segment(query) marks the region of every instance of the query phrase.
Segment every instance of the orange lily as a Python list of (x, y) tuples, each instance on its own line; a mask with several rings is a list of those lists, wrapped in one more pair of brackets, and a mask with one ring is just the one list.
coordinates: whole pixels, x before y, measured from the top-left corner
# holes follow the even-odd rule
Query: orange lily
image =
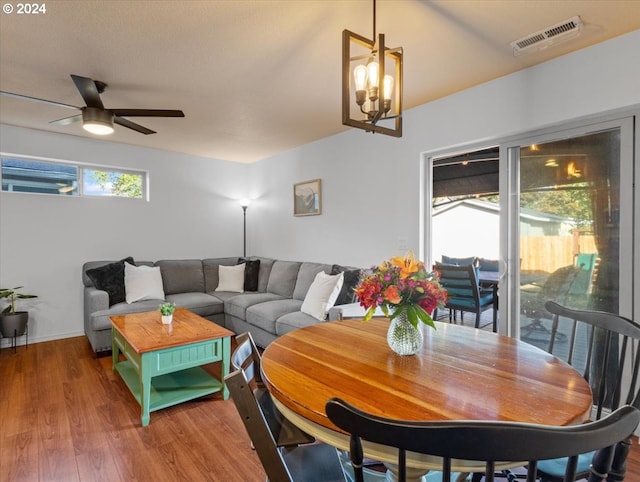
[(390, 263), (395, 266), (399, 267), (401, 269), (400, 278), (404, 279), (408, 277), (412, 274), (417, 272), (419, 268), (418, 263), (415, 259), (413, 252), (409, 251), (403, 258), (402, 256), (391, 258)]

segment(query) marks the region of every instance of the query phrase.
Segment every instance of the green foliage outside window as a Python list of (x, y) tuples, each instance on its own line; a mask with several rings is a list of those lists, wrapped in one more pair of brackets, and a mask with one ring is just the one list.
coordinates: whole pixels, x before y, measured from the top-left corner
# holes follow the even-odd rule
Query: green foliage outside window
[(135, 174), (112, 171), (103, 171), (93, 170), (86, 172), (97, 185), (104, 195), (109, 195), (121, 197), (136, 198), (141, 198), (143, 194), (142, 177), (140, 174)]

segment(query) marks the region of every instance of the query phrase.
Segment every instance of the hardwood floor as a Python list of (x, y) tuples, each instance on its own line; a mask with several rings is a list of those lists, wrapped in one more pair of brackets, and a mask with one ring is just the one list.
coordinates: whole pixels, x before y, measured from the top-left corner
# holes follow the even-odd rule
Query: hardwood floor
[[(0, 481), (14, 482), (25, 481), (71, 482), (76, 481), (169, 481), (264, 482), (265, 475), (232, 402), (215, 395), (152, 413), (149, 426), (142, 428), (140, 421), (140, 408), (120, 378), (111, 372), (111, 357), (94, 358), (85, 337), (67, 339), (18, 347), (16, 354), (9, 348), (0, 350)], [(636, 437), (629, 459), (626, 482), (640, 481), (640, 446)], [(217, 367), (214, 363), (206, 368), (217, 375)]]
[[(16, 354), (9, 349), (0, 350), (0, 480), (5, 481), (202, 481), (265, 481), (265, 474), (231, 400), (224, 401), (218, 394), (151, 413), (151, 424), (143, 428), (140, 421), (140, 408), (120, 378), (112, 373), (110, 357), (94, 358), (85, 337), (79, 337), (18, 347)], [(206, 368), (215, 374), (218, 370), (215, 363)]]

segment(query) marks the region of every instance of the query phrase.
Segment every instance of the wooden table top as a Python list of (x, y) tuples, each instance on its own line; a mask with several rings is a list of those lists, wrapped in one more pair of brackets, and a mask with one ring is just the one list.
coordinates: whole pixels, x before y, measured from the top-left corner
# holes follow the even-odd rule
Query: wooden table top
[(321, 323), (290, 332), (272, 342), (263, 353), (262, 366), (264, 380), (276, 402), (301, 418), (333, 431), (339, 430), (328, 420), (324, 410), (326, 401), (332, 397), (338, 397), (368, 412), (395, 419), (414, 420), (506, 420), (554, 425), (576, 424), (586, 420), (590, 413), (592, 397), (590, 388), (581, 375), (564, 362), (525, 342), (464, 326), (436, 322), (437, 331), (424, 327), (425, 341), (423, 349), (416, 356), (398, 356), (388, 348), (386, 340), (388, 319), (374, 318), (368, 322), (349, 320)]
[(192, 343), (235, 335), (231, 331), (184, 308), (177, 308), (174, 313), (172, 323), (164, 326), (161, 321), (160, 311), (156, 311), (110, 316), (113, 327), (120, 332), (137, 353), (142, 353)]

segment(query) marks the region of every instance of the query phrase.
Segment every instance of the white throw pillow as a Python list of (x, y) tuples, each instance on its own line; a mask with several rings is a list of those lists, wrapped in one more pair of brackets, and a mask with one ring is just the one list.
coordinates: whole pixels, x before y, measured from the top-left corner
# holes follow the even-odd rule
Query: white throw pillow
[(231, 266), (219, 265), (218, 273), (219, 277), (219, 282), (215, 291), (223, 291), (244, 293), (244, 279), (245, 263)]
[(329, 275), (322, 271), (317, 274), (306, 295), (301, 308), (301, 311), (314, 317), (320, 320), (325, 320), (329, 310), (335, 303), (343, 284), (344, 280), (343, 273), (335, 275)]
[(163, 283), (160, 270), (160, 267), (140, 266), (133, 266), (125, 261), (125, 288), (126, 302), (130, 304), (136, 301), (151, 299), (157, 299), (164, 300), (165, 296), (163, 288)]

